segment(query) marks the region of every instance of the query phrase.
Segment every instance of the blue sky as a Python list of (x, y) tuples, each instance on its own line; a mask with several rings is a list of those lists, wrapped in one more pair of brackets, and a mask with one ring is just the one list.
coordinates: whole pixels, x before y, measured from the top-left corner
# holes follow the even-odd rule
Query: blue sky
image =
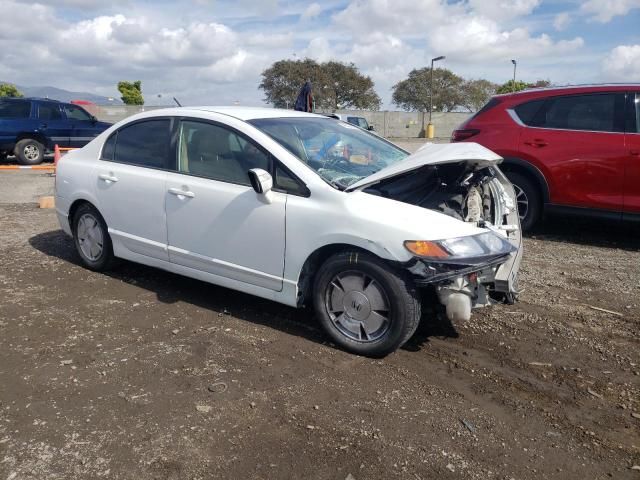
[[(427, 66), (431, 57), (445, 54), (447, 58), (440, 64), (467, 78), (484, 78), (501, 83), (512, 76), (511, 58), (518, 60), (518, 78), (525, 80), (548, 79), (557, 84), (600, 82), (640, 82), (640, 0), (596, 0), (574, 1), (546, 0), (327, 0), (323, 2), (226, 0), (147, 1), (127, 0), (53, 0), (36, 4), (26, 0), (3, 0), (0, 21), (0, 79), (24, 85), (48, 85), (117, 97), (116, 82), (123, 79), (141, 79), (148, 104), (162, 103), (175, 95), (185, 104), (262, 104), (263, 93), (257, 89), (261, 72), (277, 59), (310, 57), (320, 61), (332, 59), (355, 63), (363, 73), (371, 76), (386, 108), (394, 108), (390, 101), (392, 85), (405, 78), (411, 69)], [(37, 29), (14, 28), (25, 24), (41, 26)]]

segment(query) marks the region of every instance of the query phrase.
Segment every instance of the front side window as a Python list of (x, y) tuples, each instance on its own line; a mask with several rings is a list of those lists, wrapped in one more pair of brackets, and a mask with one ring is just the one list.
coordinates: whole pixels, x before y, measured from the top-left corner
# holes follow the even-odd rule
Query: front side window
[(624, 95), (608, 94), (592, 94), (590, 95), (576, 95), (552, 98), (547, 106), (541, 126), (545, 128), (610, 132), (621, 131), (616, 118), (616, 111), (621, 107), (617, 104), (624, 101)]
[(58, 120), (62, 119), (62, 117), (59, 106), (54, 104), (40, 104), (38, 108), (38, 118), (42, 120)]
[(113, 158), (116, 162), (142, 166), (152, 168), (164, 169), (168, 168), (169, 161), (170, 121), (166, 119), (156, 119), (138, 122), (124, 127), (118, 130)]
[(355, 182), (404, 159), (408, 156), (407, 152), (382, 139), (348, 123), (336, 122), (329, 118), (296, 117), (298, 118), (278, 118), (254, 119), (249, 122), (279, 143), (301, 161), (317, 172), (324, 180), (339, 189), (344, 189)]
[(270, 172), (270, 160), (269, 156), (246, 138), (233, 131), (221, 126), (209, 123), (185, 120), (181, 122), (178, 151), (178, 168), (179, 172), (237, 184), (250, 186), (248, 171), (253, 168), (260, 168)]
[(14, 119), (27, 118), (30, 116), (31, 104), (29, 101), (0, 101), (0, 119)]
[(68, 119), (82, 121), (89, 121), (93, 118), (83, 109), (79, 107), (72, 105), (65, 105), (64, 108), (65, 113)]

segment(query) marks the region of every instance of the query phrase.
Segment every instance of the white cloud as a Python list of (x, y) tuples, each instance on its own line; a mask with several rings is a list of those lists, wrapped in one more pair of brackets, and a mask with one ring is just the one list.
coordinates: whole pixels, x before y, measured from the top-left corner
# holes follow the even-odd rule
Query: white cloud
[(430, 32), (430, 42), (434, 53), (446, 55), (450, 59), (475, 63), (513, 58), (529, 58), (547, 55), (559, 55), (573, 51), (583, 46), (583, 40), (579, 37), (566, 41), (554, 41), (546, 34), (532, 37), (526, 28), (518, 28), (508, 31), (502, 30), (496, 22), (483, 17), (468, 17), (454, 18), (449, 22), (437, 27)]
[(607, 23), (617, 16), (625, 15), (631, 10), (640, 8), (640, 0), (588, 0), (582, 4), (580, 10), (583, 13), (588, 15), (595, 20), (603, 23)]
[(571, 20), (571, 18), (568, 12), (564, 12), (557, 14), (554, 18), (553, 24), (554, 28), (558, 31), (562, 31), (563, 30), (570, 24)]
[(536, 7), (540, 5), (541, 0), (495, 0), (491, 1), (483, 0), (469, 0), (469, 4), (474, 12), (495, 20), (506, 20), (530, 14)]
[(607, 80), (611, 80), (627, 82), (640, 82), (640, 45), (621, 45), (614, 48), (605, 59), (603, 63), (604, 76)]
[(305, 9), (301, 16), (302, 19), (311, 19), (316, 17), (320, 14), (322, 10), (321, 6), (317, 3), (312, 3)]

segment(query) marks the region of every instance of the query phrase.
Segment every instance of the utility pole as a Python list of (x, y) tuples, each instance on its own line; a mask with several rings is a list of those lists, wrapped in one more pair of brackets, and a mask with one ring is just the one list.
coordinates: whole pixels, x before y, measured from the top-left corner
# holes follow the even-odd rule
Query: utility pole
[(514, 59), (511, 60), (511, 61), (513, 65), (513, 78), (512, 89), (514, 93), (516, 90), (516, 73), (517, 61)]
[(430, 139), (434, 138), (434, 127), (432, 123), (433, 98), (433, 93), (434, 91), (433, 86), (434, 64), (436, 62), (442, 60), (446, 58), (445, 56), (439, 56), (431, 60), (430, 87), (430, 95), (429, 118), (429, 122), (427, 128), (427, 133), (426, 137)]

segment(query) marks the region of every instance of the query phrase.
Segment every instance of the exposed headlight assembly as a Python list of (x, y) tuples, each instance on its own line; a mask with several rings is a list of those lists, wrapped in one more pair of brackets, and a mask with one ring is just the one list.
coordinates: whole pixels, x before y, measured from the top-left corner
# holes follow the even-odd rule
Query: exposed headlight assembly
[(412, 253), (420, 257), (441, 260), (449, 259), (453, 260), (471, 258), (476, 258), (491, 257), (510, 253), (516, 249), (507, 240), (493, 232), (486, 232), (476, 235), (468, 236), (436, 241), (405, 241), (404, 246)]

